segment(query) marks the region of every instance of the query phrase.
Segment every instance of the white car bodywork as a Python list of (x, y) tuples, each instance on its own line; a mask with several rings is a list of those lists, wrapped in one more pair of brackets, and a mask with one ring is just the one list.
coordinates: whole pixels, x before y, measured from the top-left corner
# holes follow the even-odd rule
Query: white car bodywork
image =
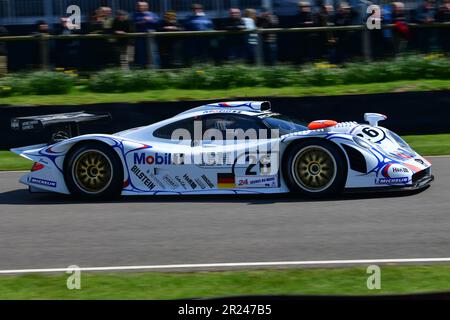
[[(374, 114), (365, 117), (376, 126), (351, 122), (343, 122), (331, 127), (315, 130), (306, 130), (285, 134), (275, 139), (256, 140), (244, 143), (240, 142), (225, 145), (212, 141), (202, 141), (196, 144), (188, 144), (154, 136), (156, 130), (179, 120), (200, 118), (210, 114), (237, 114), (249, 117), (263, 117), (272, 114), (270, 110), (261, 110), (262, 102), (229, 102), (208, 105), (193, 109), (166, 120), (151, 125), (109, 135), (105, 134), (92, 134), (79, 136), (51, 145), (41, 145), (12, 149), (12, 151), (44, 166), (40, 170), (31, 172), (21, 178), (20, 182), (29, 186), (33, 190), (69, 194), (64, 177), (64, 163), (66, 154), (81, 141), (98, 141), (106, 144), (116, 151), (123, 165), (124, 178), (122, 195), (152, 195), (191, 194), (284, 193), (289, 191), (283, 176), (282, 158), (287, 148), (297, 141), (304, 139), (324, 139), (338, 146), (345, 156), (348, 168), (345, 186), (347, 191), (363, 188), (380, 189), (384, 187), (416, 187), (423, 176), (431, 177), (431, 164), (415, 152), (400, 138), (385, 128), (377, 126), (378, 120), (383, 120), (383, 116)], [(246, 149), (250, 146), (266, 145), (269, 143), (277, 143), (279, 147), (271, 161), (277, 161), (277, 170), (267, 169), (258, 158), (256, 164), (250, 161), (212, 165), (186, 161), (187, 157), (191, 159), (213, 152), (223, 153), (232, 152), (239, 157), (246, 154)], [(185, 158), (180, 160), (180, 155)]]

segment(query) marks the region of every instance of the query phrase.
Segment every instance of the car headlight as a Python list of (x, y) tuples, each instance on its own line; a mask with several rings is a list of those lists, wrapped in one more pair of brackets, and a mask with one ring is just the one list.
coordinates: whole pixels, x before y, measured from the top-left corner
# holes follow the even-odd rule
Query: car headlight
[(354, 142), (360, 146), (360, 147), (364, 148), (369, 149), (371, 148), (371, 144), (367, 141), (357, 136), (353, 136), (353, 138)]
[(406, 141), (405, 141), (399, 136), (395, 133), (389, 130), (387, 130), (390, 137), (402, 148), (412, 153), (414, 153), (414, 152), (411, 147), (410, 147)]

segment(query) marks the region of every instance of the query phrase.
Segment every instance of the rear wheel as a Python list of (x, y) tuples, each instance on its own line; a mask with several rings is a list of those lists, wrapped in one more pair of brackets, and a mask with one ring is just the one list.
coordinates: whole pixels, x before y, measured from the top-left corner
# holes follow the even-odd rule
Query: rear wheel
[(307, 195), (313, 197), (325, 196), (340, 193), (343, 189), (345, 184), (347, 172), (345, 158), (336, 146), (326, 141), (318, 140), (305, 141), (295, 145), (288, 153), (285, 158), (284, 169), (284, 176), (289, 188), (293, 192)]
[(122, 187), (123, 173), (121, 162), (117, 155), (109, 146), (94, 142), (81, 145), (71, 152), (68, 156), (65, 169), (65, 177), (67, 185), (72, 195), (88, 198), (110, 198), (119, 195)]

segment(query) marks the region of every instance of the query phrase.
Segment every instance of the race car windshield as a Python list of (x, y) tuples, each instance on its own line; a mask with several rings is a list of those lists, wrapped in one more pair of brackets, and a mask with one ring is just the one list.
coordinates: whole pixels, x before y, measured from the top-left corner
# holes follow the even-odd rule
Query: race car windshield
[(306, 124), (294, 118), (292, 118), (279, 114), (272, 114), (269, 116), (264, 118), (264, 122), (272, 129), (279, 129), (281, 135), (287, 134), (299, 131), (303, 131), (308, 130)]

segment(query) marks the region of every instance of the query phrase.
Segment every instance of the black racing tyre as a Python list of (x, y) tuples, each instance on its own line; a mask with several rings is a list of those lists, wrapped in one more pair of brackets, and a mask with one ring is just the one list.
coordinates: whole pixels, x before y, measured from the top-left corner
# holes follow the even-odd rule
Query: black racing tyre
[(119, 195), (122, 189), (123, 183), (123, 167), (120, 159), (113, 149), (105, 144), (97, 142), (88, 142), (75, 147), (67, 156), (65, 163), (65, 168), (64, 173), (67, 186), (72, 195), (78, 197), (94, 199), (100, 198), (102, 199), (115, 197)]
[(291, 192), (317, 198), (318, 197), (328, 196), (338, 194), (343, 190), (346, 182), (347, 174), (347, 166), (344, 154), (339, 150), (337, 146), (330, 142), (318, 139), (312, 139), (303, 141), (295, 142), (294, 146), (288, 150), (283, 160), (283, 174), (286, 182)]

